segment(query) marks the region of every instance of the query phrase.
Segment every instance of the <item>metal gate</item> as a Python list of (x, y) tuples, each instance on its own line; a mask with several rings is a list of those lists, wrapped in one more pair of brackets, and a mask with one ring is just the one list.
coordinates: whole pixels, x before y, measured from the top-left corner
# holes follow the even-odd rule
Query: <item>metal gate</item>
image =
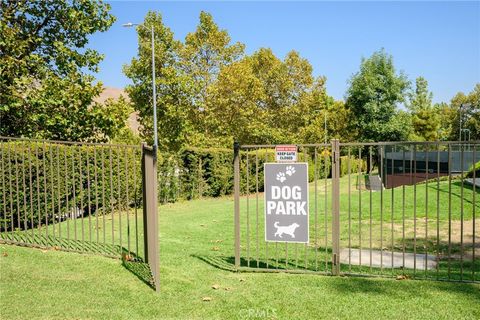
[(274, 145), (234, 145), (234, 171), (235, 267), (241, 271), (315, 273), (335, 275), (350, 275), (391, 276), (399, 278), (419, 278), (473, 282), (479, 282), (480, 264), (478, 260), (480, 249), (479, 223), (476, 215), (480, 207), (478, 170), (470, 170), (474, 164), (480, 160), (479, 142), (391, 142), (369, 143), (341, 143), (337, 139), (328, 144), (310, 144), (298, 145), (298, 162), (309, 163), (310, 215), (310, 240), (308, 244), (268, 242), (264, 241), (263, 163), (274, 162)]
[(158, 290), (158, 230), (156, 198), (156, 164), (153, 152), (147, 146), (81, 143), (0, 137), (0, 242), (28, 246), (86, 253), (93, 253), (123, 259), (124, 263), (143, 262), (148, 263), (153, 276), (151, 282)]

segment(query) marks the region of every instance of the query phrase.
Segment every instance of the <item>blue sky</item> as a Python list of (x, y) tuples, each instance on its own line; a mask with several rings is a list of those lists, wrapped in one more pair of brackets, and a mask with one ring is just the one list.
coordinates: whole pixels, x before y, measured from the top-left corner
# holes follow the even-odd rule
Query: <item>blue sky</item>
[(136, 55), (137, 41), (134, 29), (121, 27), (123, 22), (142, 22), (145, 15), (149, 10), (161, 11), (165, 22), (173, 31), (177, 39), (183, 40), (186, 34), (195, 30), (201, 10), (211, 13), (219, 26), (228, 30), (233, 41), (239, 41), (245, 44), (247, 53), (251, 53), (262, 47), (270, 47), (276, 55), (282, 58), (292, 49), (296, 50), (312, 64), (315, 76), (326, 75), (328, 93), (337, 99), (342, 99), (348, 86), (348, 80), (352, 74), (358, 71), (361, 58), (370, 56), (373, 52), (382, 48), (393, 55), (397, 70), (403, 70), (413, 82), (417, 76), (423, 76), (428, 80), (435, 102), (448, 101), (459, 91), (470, 92), (476, 83), (480, 83), (480, 2), (271, 2), (213, 2), (111, 1), (112, 12), (118, 20), (107, 32), (91, 35), (89, 46), (106, 55), (100, 66), (100, 72), (95, 76), (107, 86), (121, 88), (131, 82), (122, 74), (122, 66), (127, 63)]

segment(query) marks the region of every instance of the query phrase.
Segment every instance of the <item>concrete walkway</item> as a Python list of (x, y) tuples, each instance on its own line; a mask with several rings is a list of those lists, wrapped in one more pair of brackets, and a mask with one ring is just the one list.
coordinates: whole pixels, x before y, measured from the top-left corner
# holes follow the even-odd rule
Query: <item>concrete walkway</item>
[[(371, 266), (380, 268), (382, 264), (384, 268), (392, 268), (392, 252), (384, 250), (383, 253), (383, 261), (381, 261), (382, 253), (380, 250), (376, 250), (362, 249), (361, 254), (361, 266), (370, 266), (370, 251), (371, 253)], [(425, 266), (425, 254), (421, 254), (405, 253), (405, 263), (404, 268), (413, 269), (416, 264), (416, 270), (424, 270)], [(403, 252), (393, 252), (393, 268), (401, 268), (403, 265)], [(352, 265), (360, 265), (360, 250), (351, 248), (350, 251), (350, 260)], [(432, 255), (427, 255), (426, 261), (428, 270), (432, 270), (436, 269), (437, 262), (436, 260), (436, 256)], [(340, 263), (349, 264), (349, 248), (343, 248), (340, 253)], [(416, 255), (416, 261), (414, 260)]]
[(381, 179), (379, 175), (369, 175), (368, 178), (366, 186), (367, 189), (370, 190), (375, 191), (379, 191), (383, 189), (384, 187)]

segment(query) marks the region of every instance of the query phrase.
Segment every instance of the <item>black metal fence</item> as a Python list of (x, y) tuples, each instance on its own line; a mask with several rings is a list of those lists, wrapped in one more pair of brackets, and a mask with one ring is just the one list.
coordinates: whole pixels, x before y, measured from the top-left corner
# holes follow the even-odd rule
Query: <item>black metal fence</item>
[(235, 250), (236, 266), (239, 270), (364, 275), (374, 275), (459, 281), (479, 281), (480, 263), (478, 259), (480, 252), (479, 220), (476, 216), (480, 208), (478, 171), (470, 170), (474, 163), (480, 161), (479, 142), (462, 143), (454, 142), (443, 142), (341, 143), (335, 140), (330, 144), (298, 145), (298, 162), (309, 162), (310, 204), (310, 240), (308, 244), (288, 243), (269, 243), (264, 241), (263, 163), (274, 162), (274, 146), (266, 145), (238, 146), (234, 163), (235, 173)]

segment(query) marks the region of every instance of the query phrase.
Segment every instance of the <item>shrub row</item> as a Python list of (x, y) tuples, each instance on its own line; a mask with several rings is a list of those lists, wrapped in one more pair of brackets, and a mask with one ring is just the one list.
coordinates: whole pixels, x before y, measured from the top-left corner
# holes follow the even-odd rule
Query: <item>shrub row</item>
[(367, 164), (365, 160), (347, 156), (341, 156), (340, 159), (340, 175), (341, 177), (347, 175), (348, 175), (350, 169), (350, 174), (356, 174), (360, 171), (365, 172), (367, 168)]

